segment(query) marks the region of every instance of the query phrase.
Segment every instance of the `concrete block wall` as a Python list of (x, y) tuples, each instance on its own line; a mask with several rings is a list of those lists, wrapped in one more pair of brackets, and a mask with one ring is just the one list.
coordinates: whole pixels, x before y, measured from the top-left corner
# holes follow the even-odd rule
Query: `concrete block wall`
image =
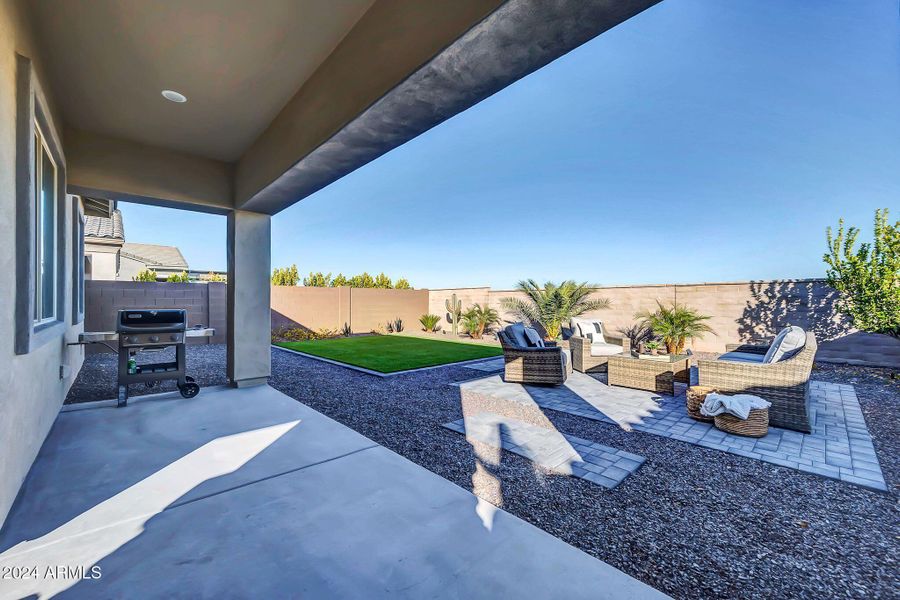
[[(708, 323), (715, 332), (688, 344), (696, 352), (724, 352), (726, 344), (773, 337), (780, 329), (788, 325), (797, 325), (815, 333), (819, 342), (817, 360), (875, 366), (900, 367), (900, 340), (886, 336), (855, 331), (835, 310), (835, 292), (821, 279), (743, 282), (618, 286), (598, 288), (592, 296), (611, 300), (611, 308), (587, 314), (602, 320), (611, 331), (618, 331), (636, 323), (635, 314), (642, 310), (655, 309), (657, 300), (669, 304), (676, 301), (690, 306), (711, 317)], [(514, 290), (497, 290), (481, 288), (440, 289), (430, 290), (429, 305), (431, 312), (442, 316), (442, 323), (446, 326), (445, 300), (455, 293), (463, 302), (463, 311), (476, 302), (487, 303), (501, 313), (501, 318), (512, 323), (516, 318), (502, 309), (501, 298), (519, 296)]]
[[(185, 308), (188, 314), (188, 327), (200, 324), (217, 328), (214, 338), (193, 338), (188, 343), (196, 344), (225, 343), (225, 284), (105, 281), (85, 281), (85, 331), (115, 331), (118, 310), (130, 308)], [(88, 353), (108, 351), (105, 347), (98, 345), (86, 346)]]
[(354, 333), (366, 333), (384, 326), (398, 318), (402, 319), (406, 329), (417, 327), (419, 318), (429, 310), (429, 290), (397, 290), (350, 288), (322, 288), (295, 286), (272, 286), (272, 329), (283, 327), (299, 327), (315, 331), (322, 329), (340, 330), (347, 323)]

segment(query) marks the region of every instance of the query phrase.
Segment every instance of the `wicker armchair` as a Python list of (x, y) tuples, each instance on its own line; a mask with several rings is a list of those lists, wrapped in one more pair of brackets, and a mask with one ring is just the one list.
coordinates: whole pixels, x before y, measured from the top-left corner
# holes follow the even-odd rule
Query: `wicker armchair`
[[(807, 331), (805, 346), (792, 357), (774, 363), (732, 362), (725, 360), (698, 360), (699, 384), (713, 388), (724, 394), (745, 393), (753, 394), (764, 398), (772, 403), (768, 413), (771, 426), (792, 429), (809, 433), (811, 429), (809, 415), (809, 379), (817, 349), (816, 337)], [(757, 354), (766, 354), (768, 345), (734, 344), (726, 346), (727, 351), (733, 351)]]
[[(606, 370), (607, 363), (610, 356), (591, 356), (591, 340), (587, 338), (577, 336), (573, 336), (568, 339), (572, 360), (572, 365), (574, 369), (582, 373), (601, 372)], [(629, 354), (631, 349), (629, 337), (623, 336), (619, 336), (609, 335), (604, 330), (604, 338), (607, 343), (622, 346), (622, 354)]]
[(504, 381), (509, 382), (527, 384), (560, 385), (566, 381), (568, 374), (571, 370), (571, 366), (561, 347), (554, 345), (549, 345), (543, 348), (533, 347), (522, 347), (513, 342), (506, 331), (500, 330), (497, 335), (504, 353), (505, 369)]

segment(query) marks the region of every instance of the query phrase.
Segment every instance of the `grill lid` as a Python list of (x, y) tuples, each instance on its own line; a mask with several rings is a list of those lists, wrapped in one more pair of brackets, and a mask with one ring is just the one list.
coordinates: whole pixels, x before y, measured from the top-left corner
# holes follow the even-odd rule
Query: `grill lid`
[(128, 309), (118, 311), (117, 332), (149, 331), (173, 331), (186, 329), (187, 321), (186, 309)]

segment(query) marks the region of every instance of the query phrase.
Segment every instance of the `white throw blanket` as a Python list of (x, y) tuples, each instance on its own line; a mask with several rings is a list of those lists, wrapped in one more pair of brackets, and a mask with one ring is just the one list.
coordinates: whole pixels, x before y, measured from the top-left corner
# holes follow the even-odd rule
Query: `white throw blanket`
[(700, 408), (701, 415), (711, 417), (724, 413), (728, 413), (737, 417), (745, 421), (749, 416), (751, 409), (759, 409), (771, 407), (771, 403), (757, 396), (746, 394), (740, 394), (729, 396), (716, 393), (709, 393)]

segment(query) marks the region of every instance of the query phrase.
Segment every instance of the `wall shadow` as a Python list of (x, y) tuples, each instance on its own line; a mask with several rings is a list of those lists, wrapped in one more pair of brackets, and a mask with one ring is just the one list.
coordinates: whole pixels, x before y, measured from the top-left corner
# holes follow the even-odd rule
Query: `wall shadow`
[(737, 320), (740, 342), (746, 342), (771, 340), (781, 329), (790, 325), (798, 326), (813, 333), (819, 341), (829, 341), (845, 336), (851, 332), (852, 328), (848, 320), (837, 313), (834, 306), (838, 293), (819, 282), (752, 282), (750, 288), (750, 299), (746, 301), (742, 314)]

